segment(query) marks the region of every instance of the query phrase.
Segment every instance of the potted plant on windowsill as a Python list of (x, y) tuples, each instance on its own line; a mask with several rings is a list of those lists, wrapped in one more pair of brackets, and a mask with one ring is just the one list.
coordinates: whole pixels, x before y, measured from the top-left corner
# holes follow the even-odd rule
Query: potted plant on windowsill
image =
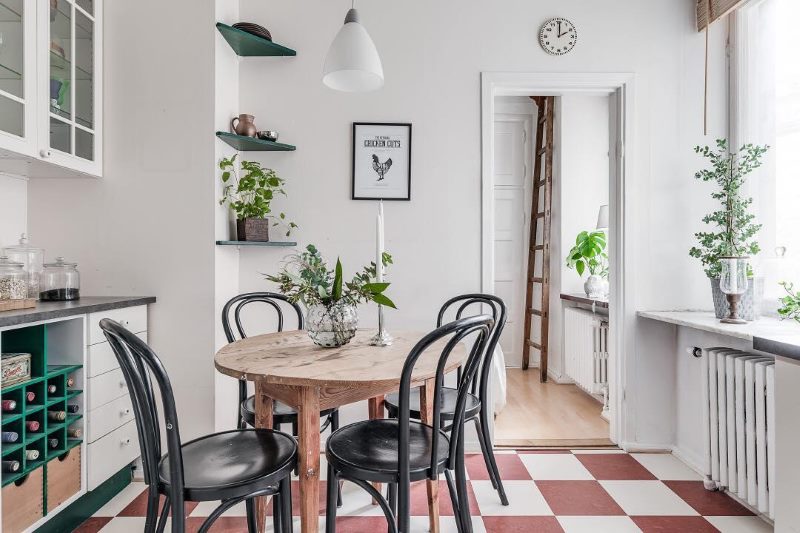
[[(729, 305), (719, 286), (721, 270), (719, 258), (730, 256), (754, 256), (761, 250), (755, 237), (762, 225), (754, 223), (755, 216), (748, 211), (754, 199), (742, 197), (742, 188), (749, 173), (761, 166), (761, 158), (769, 147), (750, 144), (745, 144), (736, 152), (730, 152), (727, 139), (717, 139), (716, 148), (695, 146), (694, 150), (710, 162), (711, 168), (701, 170), (694, 175), (697, 180), (717, 183), (718, 189), (710, 195), (720, 203), (720, 209), (703, 217), (703, 222), (711, 227), (710, 231), (694, 233), (699, 245), (690, 249), (690, 256), (700, 260), (711, 284), (716, 317), (720, 319), (729, 315)], [(760, 308), (763, 297), (763, 278), (755, 278), (751, 267), (748, 273), (750, 282), (739, 303), (739, 314), (741, 318), (752, 321), (760, 316)]]
[(603, 300), (607, 299), (609, 290), (608, 279), (608, 256), (606, 251), (607, 243), (606, 234), (602, 231), (583, 231), (578, 234), (575, 244), (568, 254), (566, 263), (568, 268), (574, 268), (582, 278), (584, 272), (588, 271), (590, 275), (584, 284), (584, 289), (588, 298)]
[[(358, 326), (357, 304), (371, 301), (387, 307), (396, 308), (395, 304), (384, 294), (390, 283), (376, 281), (376, 264), (372, 262), (355, 275), (349, 282), (344, 282), (342, 264), (338, 258), (334, 269), (329, 269), (317, 248), (313, 245), (308, 245), (302, 253), (289, 256), (278, 275), (267, 275), (266, 279), (278, 284), (280, 292), (287, 296), (294, 303), (301, 302), (307, 310), (306, 327), (309, 336), (315, 344), (325, 347), (336, 347), (348, 344), (355, 334)], [(381, 259), (384, 267), (392, 263), (391, 255), (384, 252)]]
[(271, 215), (272, 210), (271, 203), (277, 193), (286, 196), (284, 188), (285, 181), (272, 169), (263, 168), (258, 162), (241, 160), (238, 171), (236, 161), (238, 154), (220, 160), (219, 167), (222, 171), (223, 195), (219, 205), (228, 204), (236, 216), (237, 240), (265, 242), (269, 241), (269, 225), (278, 226), (281, 222), (287, 226), (286, 237), (298, 226), (293, 222), (287, 221), (285, 213), (281, 212), (277, 217)]

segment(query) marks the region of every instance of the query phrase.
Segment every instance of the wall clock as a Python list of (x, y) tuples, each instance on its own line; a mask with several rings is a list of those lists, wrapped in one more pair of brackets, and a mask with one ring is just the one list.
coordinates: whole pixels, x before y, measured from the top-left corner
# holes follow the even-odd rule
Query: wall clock
[(565, 54), (573, 49), (577, 41), (577, 32), (573, 23), (566, 19), (561, 17), (551, 19), (545, 22), (541, 28), (539, 36), (540, 44), (545, 51), (553, 55), (561, 55)]

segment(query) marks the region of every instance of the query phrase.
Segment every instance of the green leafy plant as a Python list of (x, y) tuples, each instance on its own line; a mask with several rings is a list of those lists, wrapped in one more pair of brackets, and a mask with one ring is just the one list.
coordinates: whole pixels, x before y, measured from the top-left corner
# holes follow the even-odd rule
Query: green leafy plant
[(756, 255), (760, 250), (759, 245), (754, 239), (762, 224), (754, 223), (755, 216), (748, 211), (754, 199), (743, 198), (741, 189), (749, 173), (761, 166), (761, 158), (769, 147), (750, 144), (745, 144), (735, 153), (730, 151), (726, 139), (717, 139), (715, 148), (695, 146), (694, 151), (707, 159), (711, 166), (696, 173), (695, 178), (702, 181), (716, 183), (720, 188), (710, 195), (721, 204), (720, 208), (702, 219), (704, 223), (713, 227), (710, 231), (695, 233), (699, 245), (690, 249), (690, 256), (700, 260), (707, 276), (712, 279), (719, 278), (721, 273), (719, 257)]
[(606, 279), (608, 275), (608, 256), (606, 251), (607, 241), (605, 233), (601, 231), (583, 231), (578, 234), (573, 248), (569, 251), (566, 264), (568, 268), (573, 268), (578, 272), (579, 276), (583, 276), (584, 272), (588, 270), (590, 275), (599, 275)]
[(223, 184), (223, 198), (219, 201), (220, 205), (228, 204), (235, 214), (238, 220), (243, 220), (249, 218), (272, 218), (277, 219), (272, 226), (276, 226), (281, 222), (287, 225), (286, 237), (290, 235), (292, 230), (298, 227), (295, 223), (287, 220), (285, 213), (281, 212), (276, 217), (271, 215), (271, 202), (277, 194), (286, 195), (284, 188), (285, 181), (273, 170), (264, 168), (257, 162), (242, 160), (239, 164), (241, 170), (237, 170), (236, 160), (238, 153), (229, 158), (222, 158), (219, 163), (219, 167), (222, 172), (221, 177)]
[[(354, 305), (371, 301), (387, 307), (396, 308), (395, 304), (384, 293), (391, 283), (377, 282), (375, 261), (365, 267), (348, 282), (344, 282), (342, 264), (338, 258), (334, 269), (330, 269), (316, 247), (311, 243), (302, 253), (289, 256), (278, 275), (267, 275), (266, 279), (278, 284), (280, 292), (287, 296), (292, 302), (302, 302), (307, 308), (313, 305), (322, 305), (328, 307), (337, 303)], [(393, 264), (392, 256), (384, 251), (382, 258), (383, 267)]]
[(793, 284), (784, 281), (779, 283), (784, 289), (786, 291), (787, 295), (779, 299), (781, 306), (778, 310), (778, 313), (781, 319), (792, 319), (800, 323), (800, 294), (794, 291)]

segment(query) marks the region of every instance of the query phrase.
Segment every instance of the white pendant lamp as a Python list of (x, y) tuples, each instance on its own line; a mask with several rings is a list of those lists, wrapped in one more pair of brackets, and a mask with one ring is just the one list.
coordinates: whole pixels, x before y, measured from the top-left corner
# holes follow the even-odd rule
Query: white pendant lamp
[(322, 80), (325, 85), (333, 89), (346, 92), (364, 92), (371, 91), (381, 88), (384, 82), (384, 76), (381, 60), (375, 45), (364, 26), (360, 24), (357, 9), (350, 9), (347, 14), (343, 26), (338, 33), (332, 43), (325, 60)]

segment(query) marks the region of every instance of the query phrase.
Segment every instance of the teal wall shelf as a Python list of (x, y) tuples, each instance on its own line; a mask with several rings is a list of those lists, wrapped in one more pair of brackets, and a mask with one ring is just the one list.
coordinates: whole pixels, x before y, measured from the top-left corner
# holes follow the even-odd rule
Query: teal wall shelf
[(273, 56), (296, 56), (297, 52), (294, 50), (271, 41), (225, 24), (217, 22), (216, 27), (237, 55), (242, 57)]
[(285, 241), (269, 241), (265, 242), (255, 241), (216, 241), (216, 244), (222, 246), (239, 246), (262, 247), (293, 247), (297, 246), (297, 242)]
[(217, 137), (235, 149), (241, 151), (295, 151), (296, 147), (292, 145), (233, 134), (219, 131), (215, 133)]

